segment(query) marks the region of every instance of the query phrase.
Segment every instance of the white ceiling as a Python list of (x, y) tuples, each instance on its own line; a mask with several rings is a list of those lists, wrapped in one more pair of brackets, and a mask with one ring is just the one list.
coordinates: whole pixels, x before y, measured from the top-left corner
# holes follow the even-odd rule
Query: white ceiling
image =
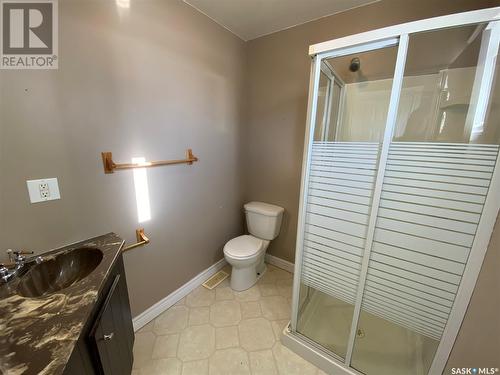
[(380, 0), (184, 0), (184, 1), (209, 17), (245, 41), (253, 39), (323, 17), (375, 2)]

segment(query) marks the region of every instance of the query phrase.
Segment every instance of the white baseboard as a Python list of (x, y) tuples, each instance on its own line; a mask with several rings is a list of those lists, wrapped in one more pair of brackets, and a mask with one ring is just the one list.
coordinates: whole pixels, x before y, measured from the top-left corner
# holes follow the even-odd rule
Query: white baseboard
[(270, 254), (266, 254), (265, 256), (265, 260), (266, 262), (275, 266), (291, 273), (295, 272), (294, 271), (294, 263), (293, 263), (271, 255)]
[(223, 258), (202, 272), (173, 292), (137, 316), (133, 318), (133, 323), (134, 331), (138, 330), (154, 319), (192, 291), (204, 282), (227, 264), (224, 258)]
[[(137, 331), (176, 303), (204, 282), (227, 264), (224, 258), (223, 258), (202, 272), (173, 292), (140, 314), (133, 318), (133, 323), (134, 331)], [(289, 272), (293, 273), (294, 269), (294, 264), (280, 258), (267, 254), (265, 257), (266, 262)]]

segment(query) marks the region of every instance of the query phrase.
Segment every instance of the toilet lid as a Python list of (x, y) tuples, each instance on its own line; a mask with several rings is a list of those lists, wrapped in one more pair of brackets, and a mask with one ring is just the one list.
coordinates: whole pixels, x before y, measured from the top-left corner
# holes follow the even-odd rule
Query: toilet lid
[(226, 243), (224, 250), (225, 253), (231, 256), (239, 258), (249, 257), (255, 255), (259, 252), (262, 247), (262, 240), (250, 235), (243, 235), (233, 239)]

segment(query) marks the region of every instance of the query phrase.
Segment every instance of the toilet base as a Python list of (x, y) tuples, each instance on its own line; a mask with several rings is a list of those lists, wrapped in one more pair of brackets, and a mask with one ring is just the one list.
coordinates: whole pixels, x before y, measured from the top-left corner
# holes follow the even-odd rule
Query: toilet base
[(261, 256), (260, 254), (259, 260), (256, 266), (257, 277), (260, 278), (260, 276), (264, 274), (266, 270), (265, 259), (265, 251)]
[(261, 268), (261, 272), (258, 272), (257, 275), (257, 281), (266, 273), (267, 269), (266, 265), (264, 263), (262, 270)]
[(252, 287), (264, 274), (266, 270), (265, 259), (265, 254), (270, 241), (262, 240), (263, 245), (257, 257), (253, 257), (240, 259), (229, 256), (225, 253), (226, 260), (232, 267), (230, 282), (230, 287), (236, 291), (243, 291)]
[[(256, 267), (238, 268), (232, 267), (231, 274), (231, 279), (229, 283), (232, 289), (238, 292), (241, 292), (250, 288), (255, 285), (260, 278), (266, 273), (267, 269), (266, 265), (263, 261), (262, 264), (258, 263)], [(256, 273), (256, 268), (257, 268), (261, 271)]]
[(256, 267), (237, 268), (233, 266), (231, 271), (230, 286), (232, 290), (239, 291), (243, 291), (248, 289), (254, 285), (257, 281)]

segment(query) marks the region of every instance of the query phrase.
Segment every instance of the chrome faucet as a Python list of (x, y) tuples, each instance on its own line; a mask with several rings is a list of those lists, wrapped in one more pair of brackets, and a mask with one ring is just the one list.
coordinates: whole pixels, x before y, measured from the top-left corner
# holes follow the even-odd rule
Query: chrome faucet
[[(5, 283), (15, 276), (24, 266), (26, 262), (26, 257), (23, 255), (29, 255), (35, 253), (32, 251), (15, 251), (11, 249), (8, 249), (7, 252), (10, 262), (8, 263), (0, 263), (0, 279)], [(38, 257), (34, 260), (38, 263), (43, 259), (40, 257)]]

